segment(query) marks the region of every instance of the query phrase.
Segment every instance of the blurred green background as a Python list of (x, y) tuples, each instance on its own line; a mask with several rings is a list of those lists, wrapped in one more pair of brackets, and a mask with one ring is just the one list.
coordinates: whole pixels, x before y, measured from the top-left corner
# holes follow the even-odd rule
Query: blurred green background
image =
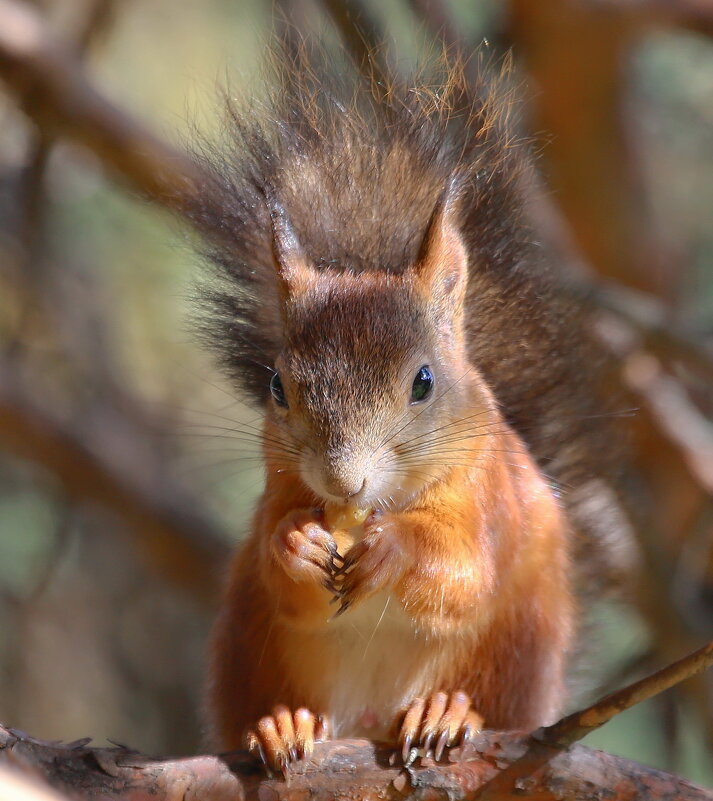
[[(235, 452), (210, 426), (257, 420), (257, 413), (241, 407), (239, 392), (224, 381), (190, 329), (201, 266), (191, 247), (193, 232), (116, 181), (95, 156), (65, 140), (51, 141), (36, 184), (27, 179), (41, 138), (0, 85), (0, 345), (4, 358), (64, 426), (97, 434), (99, 446), (130, 469), (152, 471), (198, 502), (212, 528), (231, 542), (244, 533), (261, 481), (254, 442)], [(200, 748), (203, 653), (213, 607), (170, 579), (127, 531), (127, 524), (101, 505), (69, 496), (54, 472), (0, 449), (0, 720), (43, 738), (114, 740), (153, 754), (190, 753)], [(641, 28), (628, 45), (620, 67), (619, 108), (646, 213), (646, 227), (662, 238), (672, 266), (657, 288), (670, 319), (709, 341), (713, 328), (713, 48), (710, 36), (666, 24)], [(83, 57), (88, 72), (107, 97), (146, 122), (157, 134), (182, 148), (196, 130), (219, 132), (218, 88), (227, 82), (238, 91), (258, 91), (261, 62), (272, 30), (273, 8), (260, 0), (205, 0), (199, 3), (115, 2)], [(713, 785), (713, 760), (705, 744), (713, 711), (693, 710), (681, 694), (668, 694), (623, 714), (587, 740), (589, 745), (681, 773), (702, 784)], [(656, 636), (635, 602), (617, 601), (597, 606), (586, 674), (573, 693), (577, 704), (640, 674)], [(530, 76), (509, 16), (519, 4), (460, 0), (447, 6), (462, 35), (474, 44), (486, 38), (493, 49), (513, 47), (531, 104), (545, 91)], [(388, 0), (368, 6), (388, 37), (397, 63), (413, 62), (427, 34), (407, 3)], [(70, 41), (91, 5), (79, 0), (56, 0), (38, 5), (56, 36)], [(307, 3), (282, 5), (281, 12), (333, 37), (327, 14)], [(558, 138), (533, 112), (529, 124), (546, 142), (541, 169), (549, 177), (548, 146), (556, 150)], [(705, 384), (694, 378), (691, 391), (709, 427), (712, 401)], [(710, 605), (705, 605), (698, 641), (711, 631)], [(704, 564), (710, 559), (711, 525), (701, 537)], [(552, 180), (552, 198), (567, 200)]]

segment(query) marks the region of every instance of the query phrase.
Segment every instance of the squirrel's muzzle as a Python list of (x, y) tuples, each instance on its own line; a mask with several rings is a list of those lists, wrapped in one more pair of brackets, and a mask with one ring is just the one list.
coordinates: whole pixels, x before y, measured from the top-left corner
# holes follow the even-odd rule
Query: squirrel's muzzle
[(330, 495), (346, 500), (359, 494), (366, 484), (366, 478), (360, 475), (352, 475), (352, 473), (325, 476), (323, 480), (325, 488)]
[(327, 450), (323, 458), (320, 473), (320, 482), (327, 494), (335, 498), (347, 500), (359, 494), (364, 488), (367, 482), (366, 470), (362, 460), (355, 456), (351, 449)]

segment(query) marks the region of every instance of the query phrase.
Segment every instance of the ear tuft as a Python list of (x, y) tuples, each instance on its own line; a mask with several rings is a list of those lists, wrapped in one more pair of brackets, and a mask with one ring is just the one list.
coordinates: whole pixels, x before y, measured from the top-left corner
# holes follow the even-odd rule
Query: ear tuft
[(466, 249), (456, 222), (457, 181), (453, 177), (439, 198), (429, 221), (415, 268), (418, 283), (429, 298), (454, 306), (462, 302), (467, 284), (468, 268), (468, 258)]
[(306, 287), (312, 271), (308, 264), (296, 233), (286, 211), (272, 189), (266, 187), (263, 191), (266, 205), (270, 215), (272, 227), (272, 249), (280, 295), (283, 302), (301, 293)]

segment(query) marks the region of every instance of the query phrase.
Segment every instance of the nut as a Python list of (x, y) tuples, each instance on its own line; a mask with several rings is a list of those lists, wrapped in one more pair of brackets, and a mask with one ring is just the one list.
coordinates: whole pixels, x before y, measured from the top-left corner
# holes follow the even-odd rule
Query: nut
[(362, 509), (353, 505), (340, 505), (328, 503), (325, 508), (325, 521), (329, 530), (342, 529), (347, 530), (362, 524), (371, 513), (371, 509)]

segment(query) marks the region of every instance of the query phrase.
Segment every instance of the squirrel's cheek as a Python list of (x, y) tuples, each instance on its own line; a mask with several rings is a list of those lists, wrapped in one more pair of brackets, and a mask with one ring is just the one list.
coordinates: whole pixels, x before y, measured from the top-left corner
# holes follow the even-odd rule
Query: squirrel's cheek
[(387, 483), (400, 492), (412, 496), (418, 493), (433, 480), (438, 477), (438, 472), (426, 462), (409, 458), (403, 460), (395, 460), (393, 469), (383, 477), (383, 483)]

